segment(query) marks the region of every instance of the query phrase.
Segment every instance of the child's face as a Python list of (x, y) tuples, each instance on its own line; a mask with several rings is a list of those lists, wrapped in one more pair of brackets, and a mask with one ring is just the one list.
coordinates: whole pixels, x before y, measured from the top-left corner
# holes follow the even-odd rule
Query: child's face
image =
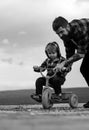
[(58, 58), (57, 57), (57, 52), (48, 52), (48, 56), (52, 59)]

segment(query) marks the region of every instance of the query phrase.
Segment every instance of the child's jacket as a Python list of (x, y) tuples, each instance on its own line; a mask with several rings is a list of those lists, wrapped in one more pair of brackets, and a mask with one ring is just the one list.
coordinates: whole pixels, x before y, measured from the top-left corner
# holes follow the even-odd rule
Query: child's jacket
[[(58, 58), (57, 58), (53, 60), (52, 60), (48, 58), (43, 62), (39, 68), (38, 72), (40, 72), (40, 67), (42, 70), (43, 71), (47, 70), (47, 75), (51, 76), (52, 75), (56, 72), (53, 71), (53, 67), (54, 69), (58, 63), (59, 64), (65, 60), (65, 58), (61, 56), (60, 55), (60, 59)], [(71, 66), (67, 66), (69, 67), (67, 71), (65, 72), (57, 72), (57, 74), (56, 75), (60, 77), (61, 75), (61, 77), (65, 77), (67, 73), (71, 70)]]

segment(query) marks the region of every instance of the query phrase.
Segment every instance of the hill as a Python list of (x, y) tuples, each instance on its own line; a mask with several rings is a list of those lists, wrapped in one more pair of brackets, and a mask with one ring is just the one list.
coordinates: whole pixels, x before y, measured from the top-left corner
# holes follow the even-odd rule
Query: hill
[[(35, 91), (33, 89), (30, 89), (26, 90), (22, 90), (8, 91), (1, 91), (0, 94), (0, 105), (18, 105), (33, 104), (37, 104), (37, 102), (30, 98), (30, 95)], [(86, 102), (89, 100), (89, 88), (87, 87), (83, 87), (81, 88), (65, 88), (64, 87), (63, 92), (72, 92), (76, 94), (77, 94), (78, 98), (79, 98), (79, 102), (81, 103)]]

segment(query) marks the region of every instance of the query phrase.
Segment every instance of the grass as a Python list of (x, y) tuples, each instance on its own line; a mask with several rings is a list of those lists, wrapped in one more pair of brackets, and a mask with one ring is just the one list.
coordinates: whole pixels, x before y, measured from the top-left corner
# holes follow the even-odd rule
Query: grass
[[(32, 99), (31, 99), (30, 95), (35, 91), (33, 89), (29, 89), (27, 90), (21, 90), (7, 91), (1, 91), (0, 94), (0, 105), (19, 105), (32, 104), (30, 105), (34, 104), (37, 104), (37, 102)], [(64, 87), (63, 92), (74, 92), (72, 93), (77, 94), (79, 101), (79, 103), (83, 103), (88, 101), (89, 99), (89, 88), (87, 87), (83, 87), (79, 88), (65, 88)]]

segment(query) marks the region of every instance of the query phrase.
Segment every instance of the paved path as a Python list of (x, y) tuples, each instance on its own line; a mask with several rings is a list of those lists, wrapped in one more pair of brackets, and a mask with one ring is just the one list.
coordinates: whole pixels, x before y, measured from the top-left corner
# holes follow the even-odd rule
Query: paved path
[(89, 130), (89, 109), (86, 109), (82, 108), (82, 104), (79, 104), (78, 108), (74, 109), (72, 109), (67, 105), (69, 104), (61, 104), (57, 105), (54, 105), (52, 109), (50, 110), (44, 110), (41, 105), (35, 105), (31, 106), (31, 105), (26, 106), (28, 105), (21, 106), (23, 105), (17, 106), (0, 106), (0, 130), (81, 130)]

